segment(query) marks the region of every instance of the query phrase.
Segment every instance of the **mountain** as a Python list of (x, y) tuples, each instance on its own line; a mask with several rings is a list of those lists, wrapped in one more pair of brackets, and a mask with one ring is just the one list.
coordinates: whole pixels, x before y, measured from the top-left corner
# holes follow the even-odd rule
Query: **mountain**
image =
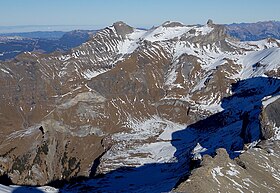
[(273, 38), (280, 39), (280, 22), (278, 21), (264, 21), (266, 22), (248, 23), (238, 23), (240, 24), (235, 23), (228, 25), (227, 26), (228, 33), (232, 36), (237, 38), (243, 41), (252, 41), (261, 40), (267, 38)]
[[(94, 34), (98, 30), (74, 30), (69, 32), (55, 31), (38, 31), (32, 32), (14, 33), (10, 33), (0, 34), (0, 60), (12, 59), (19, 54), (23, 52), (33, 51), (37, 51), (43, 53), (50, 53), (56, 51), (66, 51), (72, 48), (76, 47), (80, 45), (88, 40), (90, 35)], [(239, 24), (235, 23), (227, 25), (226, 24), (227, 32), (230, 36), (240, 39), (242, 41), (253, 41), (260, 40), (268, 38), (280, 39), (280, 22), (274, 21), (266, 21), (268, 22), (246, 23), (241, 23)], [(141, 30), (145, 30), (146, 29), (138, 28)]]
[(58, 39), (62, 37), (67, 32), (59, 31), (36, 31), (32, 32), (26, 32), (18, 33), (20, 32), (12, 33), (0, 33), (0, 37), (20, 37), (24, 38), (39, 39)]
[(42, 53), (50, 53), (56, 51), (60, 51), (64, 52), (70, 49), (80, 45), (88, 40), (92, 34), (97, 32), (94, 30), (75, 30), (68, 32), (55, 32), (57, 31), (51, 32), (30, 32), (20, 33), (0, 34), (0, 60), (4, 60), (11, 59), (15, 57), (21, 53), (26, 52), (34, 51)]
[[(229, 164), (235, 164), (234, 159), (239, 159), (248, 167), (247, 160), (251, 161), (250, 156), (256, 155), (256, 160), (261, 160), (265, 150), (256, 154), (260, 142), (277, 143), (278, 135), (278, 112), (280, 52), (280, 41), (271, 38), (253, 42), (239, 41), (226, 34), (226, 27), (209, 21), (206, 25), (187, 25), (177, 22), (166, 22), (149, 30), (136, 29), (122, 22), (116, 22), (111, 26), (99, 31), (86, 42), (64, 53), (58, 52), (47, 54), (28, 52), (21, 54), (12, 60), (0, 63), (1, 102), (0, 107), (1, 118), (0, 132), (0, 171), (2, 175), (7, 175), (13, 183), (24, 185), (52, 185), (66, 192), (164, 192), (173, 190), (186, 191), (190, 179), (193, 189), (203, 173), (196, 174), (197, 167), (206, 168), (204, 179), (213, 171), (212, 180), (204, 184), (215, 188), (215, 193), (228, 183), (233, 187), (237, 186), (230, 174), (239, 172), (253, 182), (261, 182), (255, 178), (253, 171), (240, 167), (225, 177), (225, 172), (231, 169)], [(272, 179), (278, 180), (273, 169), (266, 174)], [(277, 153), (269, 163), (274, 168), (273, 164), (277, 159)], [(264, 190), (274, 188), (268, 183)], [(269, 146), (274, 151), (278, 150), (273, 146)], [(245, 185), (239, 189), (246, 191)]]

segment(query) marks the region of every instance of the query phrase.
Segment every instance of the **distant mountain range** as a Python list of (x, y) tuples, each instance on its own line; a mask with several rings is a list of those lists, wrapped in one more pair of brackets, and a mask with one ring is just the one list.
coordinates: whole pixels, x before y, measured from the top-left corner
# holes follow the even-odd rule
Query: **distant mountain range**
[[(11, 59), (23, 52), (37, 51), (43, 53), (50, 53), (56, 51), (60, 51), (64, 52), (70, 49), (78, 46), (85, 42), (89, 39), (90, 35), (95, 33), (99, 30), (75, 30), (70, 32), (56, 31), (37, 31), (33, 32), (13, 33), (5, 33), (0, 34), (0, 60), (4, 60)], [(242, 41), (254, 41), (263, 39), (267, 38), (271, 38), (280, 39), (280, 21), (264, 21), (266, 22), (248, 23), (235, 23), (226, 25), (227, 33), (231, 36), (241, 40)]]
[(226, 25), (228, 30), (228, 34), (241, 40), (242, 41), (254, 41), (263, 39), (267, 38), (271, 38), (280, 39), (280, 22), (278, 21), (264, 21), (266, 22), (248, 23), (235, 23), (228, 25)]
[[(76, 47), (80, 45), (88, 40), (91, 34), (95, 34), (98, 30), (75, 30), (70, 32), (56, 31), (38, 31), (32, 32), (14, 33), (10, 33), (0, 34), (0, 60), (4, 60), (11, 59), (21, 53), (26, 52), (35, 51), (43, 53), (50, 53), (56, 51), (60, 51), (65, 52), (72, 48)], [(280, 21), (265, 21), (267, 22), (247, 23), (235, 23), (226, 25), (227, 33), (231, 36), (241, 40), (242, 41), (254, 41), (263, 39), (267, 38), (271, 38), (280, 39)]]
[(62, 37), (63, 35), (67, 33), (68, 32), (62, 31), (33, 31), (31, 32), (25, 32), (7, 33), (0, 33), (0, 37), (13, 37), (15, 36), (24, 38), (41, 39), (58, 39)]
[(11, 59), (21, 53), (26, 52), (36, 51), (42, 53), (50, 53), (56, 51), (60, 51), (64, 52), (72, 48), (80, 45), (85, 42), (89, 39), (90, 35), (97, 32), (94, 30), (76, 30), (68, 32), (57, 31), (49, 32), (32, 32), (16, 33), (0, 34), (0, 60), (4, 60)]

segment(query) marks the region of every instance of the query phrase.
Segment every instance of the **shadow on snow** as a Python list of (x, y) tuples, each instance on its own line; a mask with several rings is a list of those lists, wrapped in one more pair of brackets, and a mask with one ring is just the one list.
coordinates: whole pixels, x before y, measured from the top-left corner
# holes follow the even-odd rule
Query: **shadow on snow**
[[(222, 99), (221, 105), (224, 110), (188, 126), (187, 128), (177, 131), (173, 133), (171, 143), (176, 149), (174, 156), (177, 161), (169, 163), (161, 163), (147, 164), (140, 167), (124, 167), (108, 173), (90, 178), (83, 177), (73, 178), (70, 182), (60, 181), (56, 181), (49, 184), (58, 187), (64, 186), (60, 192), (169, 192), (182, 178), (187, 176), (192, 168), (192, 152), (195, 146), (199, 143), (208, 150), (200, 154), (208, 154), (214, 156), (217, 148), (225, 148), (232, 159), (239, 155), (239, 151), (243, 149), (245, 143), (251, 143), (262, 138), (259, 119), (262, 107), (262, 100), (264, 97), (278, 95), (280, 90), (280, 80), (273, 78), (258, 77), (240, 81), (232, 85), (232, 89), (233, 95), (229, 97)], [(91, 175), (94, 176), (95, 168)]]
[(256, 77), (240, 81), (232, 85), (232, 89), (233, 95), (222, 99), (221, 105), (224, 110), (196, 123), (190, 125), (184, 129), (173, 133), (171, 143), (176, 149), (174, 156), (177, 160), (176, 162), (147, 164), (140, 167), (126, 167), (120, 168), (105, 175), (101, 175), (91, 179), (84, 180), (78, 183), (68, 184), (62, 191), (76, 190), (88, 192), (98, 191), (103, 192), (168, 192), (182, 180), (182, 177), (187, 176), (192, 168), (192, 152), (195, 146), (199, 143), (208, 150), (200, 154), (208, 154), (214, 156), (217, 148), (225, 148), (229, 154), (231, 158), (235, 158), (243, 148), (245, 143), (251, 143), (262, 138), (261, 133), (259, 118), (262, 108), (262, 99), (268, 96), (275, 96), (279, 94), (280, 88), (280, 80), (274, 78)]

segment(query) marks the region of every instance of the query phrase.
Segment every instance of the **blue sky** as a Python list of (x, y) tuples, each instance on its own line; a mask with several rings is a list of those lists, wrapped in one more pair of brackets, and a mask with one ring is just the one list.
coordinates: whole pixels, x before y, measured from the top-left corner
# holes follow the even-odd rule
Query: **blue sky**
[(147, 27), (160, 24), (167, 20), (178, 21), (188, 24), (202, 24), (206, 22), (209, 17), (216, 23), (251, 22), (270, 20), (280, 20), (280, 0), (0, 0), (0, 26), (31, 25), (78, 25), (107, 26), (117, 21), (121, 20), (135, 27)]

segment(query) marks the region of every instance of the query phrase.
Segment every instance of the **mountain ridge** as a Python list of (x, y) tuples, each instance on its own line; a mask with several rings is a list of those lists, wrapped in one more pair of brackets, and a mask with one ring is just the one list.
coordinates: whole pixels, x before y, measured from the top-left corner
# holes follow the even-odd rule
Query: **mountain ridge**
[(243, 41), (253, 41), (260, 40), (266, 38), (271, 38), (280, 39), (280, 22), (278, 21), (261, 21), (263, 22), (251, 23), (235, 23), (227, 25), (228, 33), (233, 36)]
[(92, 34), (97, 32), (94, 30), (75, 30), (68, 32), (32, 32), (20, 33), (4, 34), (0, 34), (1, 45), (0, 52), (0, 60), (4, 60), (13, 59), (21, 53), (26, 52), (31, 52), (49, 53), (57, 51), (65, 52), (72, 48), (80, 45), (89, 39)]
[[(69, 49), (77, 46), (85, 42), (89, 38), (89, 34), (95, 33), (99, 30), (74, 30), (71, 32), (34, 32), (20, 33), (0, 34), (1, 38), (0, 39), (4, 40), (4, 46), (1, 50), (0, 57), (1, 60), (9, 59), (13, 58), (20, 53), (27, 51), (32, 51), (36, 50), (40, 52), (44, 52), (49, 53), (58, 50), (65, 51)], [(279, 34), (279, 22), (275, 21), (265, 21), (267, 22), (247, 23), (241, 23), (225, 24), (227, 27), (227, 33), (230, 35), (243, 41), (246, 40), (259, 40), (267, 38), (273, 38), (280, 39)], [(182, 26), (183, 24), (179, 22), (173, 22), (173, 26), (175, 23)], [(66, 35), (60, 39), (62, 40), (57, 40), (63, 35)], [(172, 22), (169, 21), (165, 24)], [(68, 35), (71, 38), (67, 38)], [(197, 26), (201, 26), (201, 25), (195, 25)], [(191, 26), (196, 26), (194, 25), (190, 25)]]

